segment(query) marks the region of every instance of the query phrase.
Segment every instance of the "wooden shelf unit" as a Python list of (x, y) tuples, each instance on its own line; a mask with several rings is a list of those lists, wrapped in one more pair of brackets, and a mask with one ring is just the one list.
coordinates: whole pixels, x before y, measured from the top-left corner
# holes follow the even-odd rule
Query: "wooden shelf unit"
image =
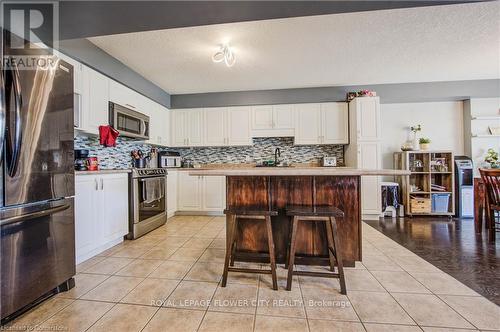
[[(451, 216), (455, 214), (454, 157), (452, 151), (408, 151), (404, 152), (398, 152), (394, 153), (394, 169), (410, 170), (411, 174), (406, 176), (399, 177), (402, 200), (405, 207), (405, 213), (409, 216), (416, 215), (421, 216), (425, 215), (436, 216)], [(412, 213), (410, 201), (411, 197), (424, 198), (428, 199), (432, 201), (432, 196), (436, 194), (449, 194), (448, 208), (448, 212), (436, 212), (432, 211), (426, 212), (416, 212)], [(436, 169), (435, 162), (438, 159), (443, 162), (447, 169)], [(442, 191), (432, 190), (432, 184), (435, 184), (446, 187), (446, 191)]]

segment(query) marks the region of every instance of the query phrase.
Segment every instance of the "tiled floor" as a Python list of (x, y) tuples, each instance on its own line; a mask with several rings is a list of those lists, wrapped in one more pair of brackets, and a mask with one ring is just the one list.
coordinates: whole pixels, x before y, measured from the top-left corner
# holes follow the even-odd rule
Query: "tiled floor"
[(16, 329), (37, 327), (41, 330), (74, 331), (239, 331), (441, 331), (500, 330), (500, 307), (494, 304), (366, 224), (363, 225), (364, 260), (355, 267), (346, 269), (348, 296), (340, 295), (337, 280), (296, 276), (292, 291), (284, 291), (285, 271), (282, 265), (279, 269), (280, 291), (273, 291), (269, 274), (263, 276), (230, 273), (227, 288), (219, 287), (224, 255), (224, 217), (174, 217), (163, 227), (135, 241), (127, 241), (79, 265), (75, 288), (68, 292), (60, 294), (19, 318), (8, 326)]

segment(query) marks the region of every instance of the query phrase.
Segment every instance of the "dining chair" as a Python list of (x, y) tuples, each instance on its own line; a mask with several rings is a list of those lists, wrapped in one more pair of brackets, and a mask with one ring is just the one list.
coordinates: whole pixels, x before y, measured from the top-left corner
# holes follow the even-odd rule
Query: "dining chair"
[(500, 169), (479, 169), (483, 183), (484, 183), (486, 191), (486, 215), (487, 221), (490, 231), (494, 232), (496, 231), (500, 231), (500, 221), (497, 219), (500, 219)]

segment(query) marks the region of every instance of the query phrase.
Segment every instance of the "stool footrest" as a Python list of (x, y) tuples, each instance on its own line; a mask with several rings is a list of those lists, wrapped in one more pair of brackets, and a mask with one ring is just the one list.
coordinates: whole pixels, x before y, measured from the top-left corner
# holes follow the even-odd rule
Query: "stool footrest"
[(339, 278), (340, 275), (338, 273), (324, 272), (303, 271), (293, 271), (293, 275), (309, 276), (324, 277), (335, 278)]
[(270, 270), (252, 269), (250, 268), (240, 268), (230, 267), (229, 266), (228, 271), (233, 272), (253, 273), (258, 274), (270, 274), (273, 272)]

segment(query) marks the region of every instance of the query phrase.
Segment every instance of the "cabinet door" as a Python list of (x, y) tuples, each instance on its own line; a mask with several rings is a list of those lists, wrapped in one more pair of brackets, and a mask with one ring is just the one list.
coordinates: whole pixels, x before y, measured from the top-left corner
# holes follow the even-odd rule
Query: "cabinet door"
[(325, 103), (321, 104), (322, 116), (322, 144), (348, 144), (348, 107), (347, 103)]
[(203, 186), (202, 190), (203, 194), (203, 202), (202, 211), (217, 211), (222, 212), (225, 207), (225, 177), (209, 176), (201, 176)]
[(267, 129), (273, 129), (273, 108), (270, 104), (269, 106), (255, 106), (251, 108), (252, 118), (252, 130)]
[(199, 109), (187, 111), (187, 132), (188, 146), (202, 146), (204, 142), (203, 141), (203, 111)]
[(274, 105), (273, 108), (273, 129), (294, 129), (294, 122), (293, 105)]
[(171, 146), (170, 131), (171, 111), (165, 107), (159, 105), (160, 109), (160, 114), (162, 115), (160, 118), (162, 122), (162, 129), (160, 137), (161, 137), (161, 145), (164, 146)]
[(381, 139), (380, 126), (380, 112), (379, 97), (365, 97), (363, 98), (357, 98), (356, 101), (357, 105), (356, 106), (357, 129), (358, 127), (357, 135), (358, 141), (368, 141), (379, 140)]
[(187, 146), (187, 130), (186, 126), (187, 120), (187, 111), (172, 111), (171, 118), (171, 131), (172, 133), (171, 138), (171, 142), (174, 147), (180, 147)]
[(229, 145), (237, 146), (252, 145), (252, 141), (250, 131), (250, 123), (251, 111), (249, 107), (230, 107), (227, 111), (227, 141)]
[(222, 146), (227, 144), (226, 125), (227, 121), (226, 120), (227, 108), (208, 108), (204, 110), (204, 146)]
[(85, 95), (83, 96), (83, 102), (87, 104), (83, 107), (83, 111), (86, 115), (85, 117), (87, 120), (85, 126), (85, 130), (91, 133), (98, 134), (98, 129), (100, 125), (109, 125), (109, 81), (107, 77), (87, 67), (84, 67), (84, 71)]
[(110, 80), (109, 97), (110, 101), (131, 109), (137, 111), (145, 113), (144, 97), (139, 94), (133, 90), (113, 80)]
[(154, 102), (149, 100), (147, 103), (147, 107), (143, 109), (143, 113), (146, 114), (150, 117), (149, 126), (149, 140), (146, 141), (146, 143), (157, 145), (161, 145), (161, 135), (163, 124), (161, 119), (162, 115), (160, 112), (158, 105)]
[(321, 144), (321, 113), (320, 104), (300, 104), (295, 106), (296, 127), (295, 132), (295, 140), (294, 144), (298, 145), (302, 145)]
[(99, 182), (99, 188), (101, 191), (103, 206), (102, 216), (98, 221), (101, 231), (103, 237), (102, 244), (119, 239), (128, 234), (129, 230), (129, 213), (128, 202), (129, 198), (128, 189), (128, 174), (110, 174), (100, 176)]
[[(381, 212), (381, 200), (380, 177), (376, 176), (365, 176), (361, 178), (361, 187), (362, 209), (363, 214), (379, 215)], [(380, 160), (380, 143), (376, 142), (368, 142), (366, 143), (359, 143), (358, 148), (358, 167), (364, 169), (376, 169), (380, 168), (381, 161)]]
[(179, 171), (178, 192), (178, 211), (197, 211), (201, 210), (201, 196), (200, 192), (201, 188), (200, 183), (200, 176), (190, 176), (188, 171)]
[(178, 209), (177, 205), (178, 195), (177, 196), (178, 188), (178, 171), (174, 170), (168, 170), (167, 181), (167, 217), (173, 216)]
[(98, 193), (98, 186), (97, 177), (90, 175), (82, 175), (76, 176), (75, 183), (75, 238), (76, 260), (77, 264), (89, 258), (93, 255), (93, 250), (97, 247), (96, 238), (96, 225), (98, 221), (98, 211), (100, 210), (101, 202)]

